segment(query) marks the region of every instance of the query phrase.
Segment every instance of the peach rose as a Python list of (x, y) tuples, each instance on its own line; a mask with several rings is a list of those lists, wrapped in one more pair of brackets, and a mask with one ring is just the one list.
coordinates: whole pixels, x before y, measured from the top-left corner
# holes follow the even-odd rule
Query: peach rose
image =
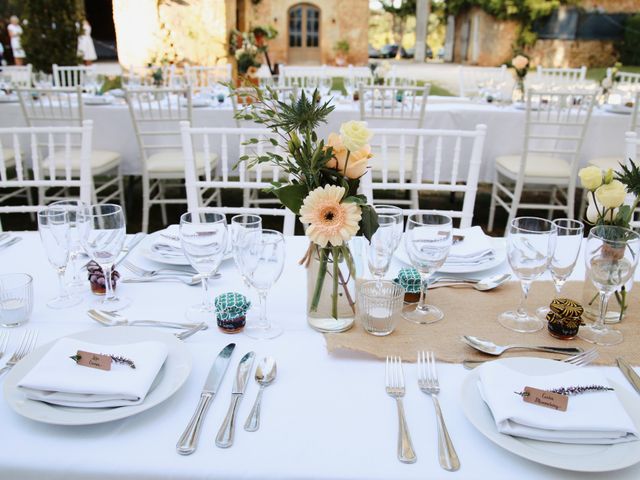
[(326, 167), (336, 169), (340, 171), (347, 177), (353, 179), (361, 177), (366, 171), (369, 161), (372, 156), (370, 146), (366, 145), (357, 151), (350, 153), (346, 170), (344, 171), (345, 164), (347, 160), (348, 149), (343, 145), (340, 135), (335, 133), (331, 133), (328, 138), (326, 143), (326, 147), (333, 147), (333, 158), (326, 163)]
[(513, 58), (512, 63), (513, 67), (519, 70), (526, 68), (529, 63), (529, 59), (526, 57), (522, 55), (517, 55), (517, 56)]

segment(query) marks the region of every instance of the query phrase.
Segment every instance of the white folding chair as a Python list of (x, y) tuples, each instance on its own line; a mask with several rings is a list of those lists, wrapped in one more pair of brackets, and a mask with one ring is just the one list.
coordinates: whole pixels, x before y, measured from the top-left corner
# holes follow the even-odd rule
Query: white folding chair
[[(29, 126), (80, 126), (84, 119), (84, 113), (80, 85), (73, 88), (18, 88), (17, 92), (25, 120)], [(120, 169), (121, 165), (121, 156), (119, 152), (107, 150), (92, 150), (90, 155), (91, 163), (91, 186), (92, 190), (91, 197), (93, 203), (113, 203), (114, 199), (118, 200), (124, 208), (125, 204), (123, 176)], [(67, 192), (63, 189), (48, 194), (49, 189), (39, 189), (39, 203), (43, 204), (65, 198)], [(72, 173), (77, 176), (80, 174), (80, 146), (76, 145), (71, 152), (73, 163)], [(63, 165), (53, 164), (54, 169), (61, 169)], [(45, 158), (45, 164), (49, 163), (51, 158)]]
[(0, 75), (9, 77), (10, 81), (14, 86), (19, 87), (31, 87), (32, 65), (30, 64), (27, 65), (19, 66), (8, 66), (0, 65)]
[(186, 81), (191, 88), (192, 93), (196, 95), (204, 91), (205, 92), (210, 90), (218, 84), (231, 82), (232, 77), (231, 64), (208, 66), (185, 66), (184, 75)]
[(84, 87), (87, 75), (95, 75), (96, 69), (94, 65), (88, 66), (83, 65), (69, 66), (60, 66), (56, 64), (52, 64), (53, 82), (53, 87)]
[[(530, 90), (527, 95), (525, 130), (522, 152), (495, 158), (495, 179), (493, 185), (488, 226), (490, 232), (493, 227), (496, 206), (500, 206), (509, 212), (508, 226), (520, 209), (541, 209), (548, 210), (550, 219), (554, 211), (561, 211), (569, 218), (574, 218), (576, 180), (580, 153), (585, 134), (595, 101), (595, 93), (546, 92)], [(550, 193), (550, 201), (543, 203), (522, 203), (522, 195), (525, 189)]]
[[(411, 197), (416, 199), (415, 203), (409, 203), (410, 208), (402, 211), (406, 215), (420, 211), (417, 201), (418, 195), (422, 192), (460, 194), (464, 196), (461, 210), (453, 208), (442, 212), (458, 220), (461, 229), (472, 225), (483, 146), (486, 133), (486, 125), (477, 125), (475, 130), (453, 130), (402, 128), (373, 128), (372, 152), (375, 158), (380, 158), (381, 168), (379, 180), (373, 174), (371, 169), (363, 176), (362, 189), (370, 203), (389, 203), (388, 199), (377, 198), (373, 193), (378, 190), (390, 192), (397, 191), (411, 191)], [(397, 171), (392, 164), (394, 158), (408, 159), (400, 162)]]
[(570, 84), (582, 83), (586, 81), (586, 75), (587, 69), (585, 65), (577, 68), (555, 68), (538, 66), (536, 72), (535, 81), (541, 89), (547, 89), (552, 87), (569, 85)]
[[(210, 199), (204, 200), (211, 191), (216, 192), (222, 189), (240, 189), (244, 192), (261, 190), (271, 186), (271, 182), (284, 180), (282, 170), (276, 167), (259, 164), (249, 170), (245, 161), (238, 161), (242, 156), (251, 154), (254, 150), (259, 155), (264, 154), (266, 149), (271, 148), (268, 139), (273, 138), (275, 134), (264, 128), (239, 128), (211, 127), (203, 128), (191, 127), (189, 122), (181, 122), (182, 144), (185, 163), (185, 181), (187, 192), (188, 208), (190, 212), (202, 212), (213, 211), (229, 214), (250, 214), (283, 217), (283, 234), (294, 235), (295, 217), (288, 209), (282, 208), (238, 207), (212, 207)], [(197, 151), (204, 152), (205, 165), (204, 172), (197, 166)], [(208, 160), (212, 158), (219, 158), (217, 165), (219, 174), (214, 175), (216, 165)], [(259, 140), (258, 144), (245, 145), (252, 137)]]
[[(168, 65), (164, 64), (162, 65), (130, 66), (123, 74), (122, 78), (124, 87), (131, 89), (139, 87), (149, 87), (156, 86), (180, 88), (183, 81), (183, 76), (179, 75), (176, 69), (175, 65)], [(157, 86), (153, 76), (160, 70), (162, 77), (160, 84)]]
[(507, 80), (507, 66), (503, 64), (501, 67), (476, 67), (460, 66), (458, 71), (459, 79), (459, 96), (471, 98), (481, 96), (483, 89), (491, 88), (496, 89), (502, 89)]
[[(79, 189), (77, 197), (87, 204), (91, 203), (91, 154), (92, 120), (86, 120), (79, 126), (14, 127), (0, 128), (0, 189), (8, 189), (8, 193), (0, 194), (0, 213), (35, 212), (47, 204), (42, 202), (37, 205), (25, 204), (16, 204), (16, 192), (26, 188), (51, 189)], [(3, 153), (8, 150), (15, 152), (12, 159), (6, 158)], [(16, 174), (13, 178), (8, 173), (9, 168), (15, 169)], [(79, 144), (79, 153), (77, 160), (73, 153)], [(44, 162), (45, 157), (54, 161)], [(31, 176), (26, 175), (28, 170), (32, 172)], [(11, 200), (12, 205), (7, 205), (7, 200)], [(53, 168), (59, 165), (63, 168)]]
[(420, 87), (378, 86), (359, 86), (360, 119), (366, 121), (372, 121), (374, 126), (386, 124), (391, 120), (402, 122), (410, 127), (419, 128), (423, 127), (427, 101), (430, 89), (430, 84)]

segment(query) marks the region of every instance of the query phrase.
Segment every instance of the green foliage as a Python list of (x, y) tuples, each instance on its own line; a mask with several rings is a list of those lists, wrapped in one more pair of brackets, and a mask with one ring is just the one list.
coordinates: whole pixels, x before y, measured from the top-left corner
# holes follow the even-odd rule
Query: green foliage
[(51, 73), (52, 64), (65, 65), (77, 65), (80, 61), (77, 51), (77, 45), (82, 19), (82, 8), (77, 0), (23, 0), (23, 7), (24, 33), (22, 37), (22, 43), (27, 55), (27, 61), (32, 64), (35, 70)]
[(344, 39), (337, 41), (334, 47), (334, 50), (339, 53), (348, 54), (350, 50), (350, 46), (349, 42), (345, 39)]
[(620, 163), (620, 171), (616, 172), (616, 179), (625, 185), (628, 192), (632, 193), (635, 197), (640, 197), (640, 167), (629, 158), (629, 166)]
[(640, 65), (640, 50), (638, 47), (640, 44), (640, 14), (637, 14), (627, 19), (625, 26), (624, 38), (620, 53), (621, 53), (621, 61), (626, 64)]

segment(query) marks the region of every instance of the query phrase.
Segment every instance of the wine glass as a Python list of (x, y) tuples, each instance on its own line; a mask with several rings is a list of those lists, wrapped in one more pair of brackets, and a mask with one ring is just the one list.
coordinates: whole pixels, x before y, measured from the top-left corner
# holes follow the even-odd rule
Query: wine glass
[(415, 310), (403, 311), (403, 316), (406, 320), (420, 324), (427, 324), (436, 322), (442, 319), (444, 315), (440, 309), (426, 303), (426, 292), (428, 288), (430, 277), (444, 264), (452, 243), (452, 219), (444, 214), (413, 214), (408, 217), (407, 224), (407, 230), (405, 234), (405, 247), (412, 264), (419, 272), (421, 276), (421, 293), (419, 302)]
[[(230, 249), (237, 267), (242, 274), (242, 270), (239, 263), (238, 249), (241, 248), (242, 240), (246, 232), (249, 230), (257, 229), (258, 230), (262, 229), (262, 219), (258, 215), (248, 214), (239, 214), (231, 218), (230, 233)], [(247, 281), (243, 276), (243, 280), (249, 285)]]
[(69, 259), (71, 239), (70, 238), (70, 226), (67, 211), (54, 208), (46, 208), (38, 213), (38, 228), (42, 243), (50, 263), (56, 270), (58, 274), (59, 286), (59, 292), (58, 296), (47, 302), (47, 306), (57, 309), (66, 308), (76, 305), (81, 302), (81, 298), (70, 295), (65, 282), (65, 275), (66, 269)]
[(599, 225), (592, 228), (587, 241), (585, 255), (586, 270), (589, 279), (599, 291), (600, 301), (600, 313), (596, 322), (580, 328), (578, 336), (586, 341), (600, 345), (614, 345), (623, 341), (623, 335), (620, 331), (608, 328), (604, 322), (610, 295), (630, 279), (634, 273), (640, 253), (640, 236), (634, 231), (620, 227), (604, 225)]
[(213, 318), (215, 310), (214, 304), (209, 294), (209, 280), (217, 271), (225, 255), (228, 234), (225, 215), (219, 213), (184, 213), (180, 219), (180, 237), (183, 250), (192, 267), (200, 274), (203, 294), (202, 302), (187, 308), (187, 318), (196, 322), (208, 322)]
[(114, 311), (124, 308), (130, 304), (130, 300), (125, 297), (118, 297), (113, 290), (112, 273), (115, 262), (124, 245), (126, 233), (125, 217), (121, 206), (113, 204), (102, 204), (100, 205), (92, 205), (82, 209), (78, 219), (78, 224), (80, 228), (80, 242), (85, 251), (102, 269), (105, 280), (105, 296), (96, 302), (95, 308), (107, 311)]
[(369, 269), (373, 276), (377, 279), (379, 284), (388, 271), (392, 256), (398, 246), (402, 236), (403, 221), (402, 211), (399, 207), (383, 205), (373, 206), (378, 216), (379, 227), (372, 237), (367, 246), (368, 262)]
[[(551, 259), (549, 267), (554, 284), (557, 297), (560, 297), (562, 288), (573, 271), (577, 261), (582, 244), (584, 229), (584, 224), (577, 220), (563, 218), (554, 220), (553, 223), (556, 227), (557, 231), (557, 239), (554, 253)], [(550, 310), (548, 306), (537, 308), (536, 313), (541, 320), (546, 320), (546, 316)]]
[(257, 290), (260, 306), (260, 316), (257, 324), (249, 324), (245, 329), (246, 334), (251, 338), (262, 339), (269, 339), (277, 337), (283, 332), (282, 328), (271, 323), (267, 315), (267, 296), (270, 289), (279, 278), (283, 270), (285, 258), (285, 251), (286, 247), (284, 237), (281, 233), (273, 230), (257, 229), (246, 230), (246, 232), (242, 239), (242, 248), (238, 250), (239, 266), (242, 275), (251, 286)]
[(320, 92), (323, 97), (328, 95), (331, 90), (333, 83), (333, 78), (331, 77), (321, 77), (319, 80), (319, 88)]
[(83, 281), (79, 274), (83, 266), (77, 261), (85, 255), (84, 251), (80, 243), (80, 229), (78, 222), (82, 219), (81, 210), (87, 207), (81, 200), (60, 200), (50, 204), (49, 207), (59, 210), (63, 210), (67, 212), (70, 229), (70, 246), (69, 261), (72, 274), (72, 278), (68, 285), (73, 290), (78, 290), (83, 289), (86, 285), (86, 281)]
[(347, 98), (349, 99), (353, 99), (353, 95), (356, 87), (355, 83), (355, 79), (352, 77), (347, 76), (343, 78), (343, 87), (346, 93)]
[(498, 316), (499, 323), (506, 328), (515, 331), (525, 333), (538, 331), (543, 328), (543, 322), (537, 317), (528, 313), (525, 307), (528, 294), (532, 282), (543, 274), (549, 266), (555, 247), (557, 236), (557, 227), (552, 221), (535, 217), (518, 217), (513, 220), (507, 230), (507, 255), (509, 263), (514, 273), (520, 280), (522, 291), (521, 301), (516, 310), (504, 312)]

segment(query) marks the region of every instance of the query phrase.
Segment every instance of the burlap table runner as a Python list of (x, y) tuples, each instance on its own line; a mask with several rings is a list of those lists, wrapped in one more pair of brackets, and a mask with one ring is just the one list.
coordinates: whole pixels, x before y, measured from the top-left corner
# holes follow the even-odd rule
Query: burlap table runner
[[(498, 313), (516, 308), (520, 297), (520, 285), (516, 282), (510, 282), (494, 290), (487, 292), (480, 292), (470, 288), (441, 288), (429, 290), (428, 301), (442, 309), (446, 317), (442, 321), (428, 325), (417, 325), (400, 318), (393, 334), (383, 337), (376, 337), (365, 332), (358, 320), (353, 328), (346, 332), (335, 334), (324, 334), (329, 352), (346, 349), (367, 353), (382, 359), (387, 355), (397, 355), (409, 362), (415, 362), (418, 350), (432, 350), (440, 361), (459, 363), (466, 359), (483, 360), (497, 358), (478, 352), (460, 341), (461, 335), (472, 335), (490, 340), (501, 345), (513, 344), (567, 346), (578, 346), (586, 349), (594, 346), (579, 339), (564, 341), (556, 339), (548, 334), (546, 327), (537, 333), (518, 333), (506, 329), (497, 322)], [(595, 364), (614, 365), (616, 356), (624, 356), (632, 365), (640, 365), (640, 295), (634, 294), (630, 298), (628, 312), (623, 321), (613, 326), (623, 332), (624, 340), (620, 345), (606, 347), (598, 345), (599, 357)], [(535, 282), (532, 286), (527, 304), (531, 312), (540, 306), (549, 304), (555, 293), (551, 282)], [(566, 283), (562, 295), (582, 303), (583, 285), (581, 281)], [(558, 355), (520, 350), (509, 350), (502, 356), (533, 355), (555, 359)], [(634, 292), (640, 287), (635, 285)]]

